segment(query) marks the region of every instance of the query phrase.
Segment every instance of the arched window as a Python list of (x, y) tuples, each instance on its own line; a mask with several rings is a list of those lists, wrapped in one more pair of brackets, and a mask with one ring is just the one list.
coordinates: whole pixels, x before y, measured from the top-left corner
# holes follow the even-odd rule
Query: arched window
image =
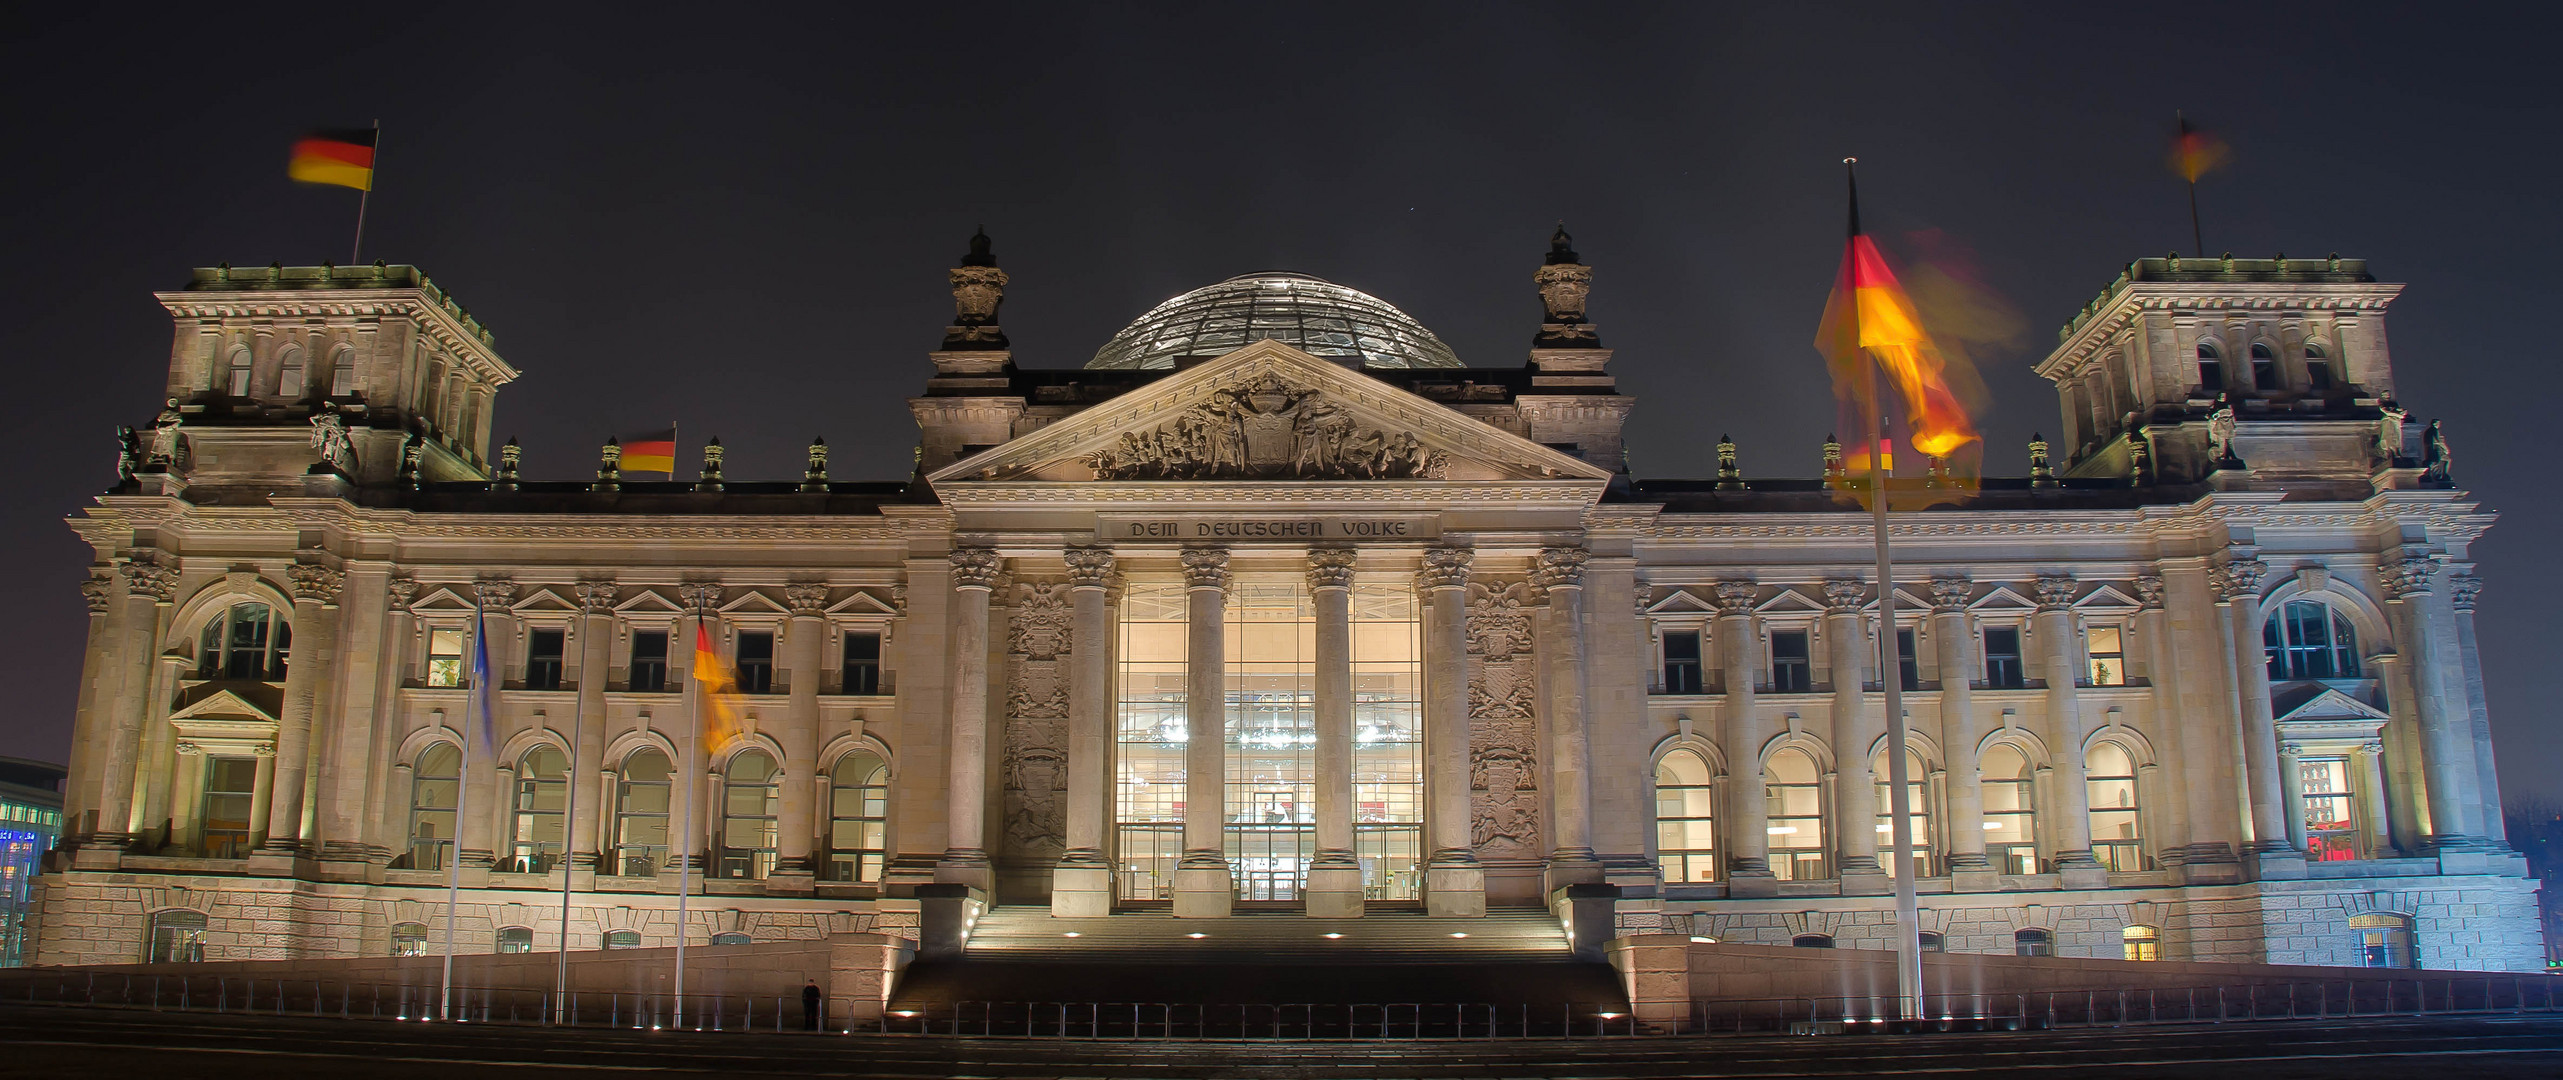
[(393, 924), (390, 935), (390, 955), (396, 957), (414, 957), (427, 955), (428, 930), (424, 924), (411, 922)]
[(750, 934), (739, 932), (723, 932), (712, 935), (710, 945), (746, 945), (754, 943)]
[(509, 846), (503, 870), (524, 873), (547, 873), (566, 850), (567, 759), (560, 749), (545, 744), (529, 750), (517, 763)]
[(407, 863), (407, 869), (432, 871), (444, 869), (453, 852), (457, 802), (460, 786), (460, 751), (454, 744), (439, 742), (422, 751), (413, 767)]
[(497, 952), (503, 954), (531, 953), (533, 949), (533, 929), (526, 927), (502, 927), (497, 931), (495, 943)]
[(2133, 871), (2144, 869), (2141, 844), (2138, 795), (2133, 758), (2124, 747), (2112, 741), (2095, 744), (2085, 758), (2090, 830), (2094, 857), (2111, 871)]
[(611, 930), (603, 936), (602, 947), (609, 950), (640, 948), (642, 944), (641, 936), (637, 931), (627, 930)]
[(2200, 385), (2203, 396), (2212, 398), (2224, 392), (2227, 388), (2226, 380), (2221, 356), (2212, 344), (2201, 341), (2196, 348), (2196, 356)]
[(146, 963), (194, 963), (203, 961), (203, 940), (207, 926), (207, 917), (201, 912), (181, 910), (163, 910), (150, 915), (150, 930)]
[(1927, 953), (1940, 953), (1945, 952), (1945, 937), (1941, 932), (1920, 931), (1918, 935), (1920, 951)]
[(645, 877), (654, 875), (668, 856), (672, 783), (672, 769), (667, 755), (651, 747), (635, 752), (625, 762), (618, 787), (616, 810), (616, 867), (621, 876)]
[(238, 398), (250, 396), (254, 371), (254, 360), (250, 351), (246, 346), (234, 345), (228, 353), (223, 386), (229, 396)]
[(1997, 873), (2020, 875), (2039, 872), (2034, 788), (2035, 772), (2029, 761), (2013, 745), (1999, 744), (1984, 752), (1980, 767), (1986, 852)]
[(2275, 355), (2267, 343), (2255, 342), (2248, 348), (2255, 390), (2273, 391), (2281, 388)]
[(345, 398), (354, 396), (356, 383), (356, 359), (353, 349), (341, 344), (332, 354), (330, 363), (329, 396), (333, 398)]
[(2359, 937), (2360, 956), (2359, 965), (2369, 968), (2409, 969), (2421, 967), (2413, 938), (2413, 921), (2410, 917), (2394, 913), (2373, 912), (2350, 917), (2350, 928)]
[(2131, 961), (2155, 961), (2160, 959), (2158, 930), (2154, 927), (2142, 925), (2129, 925), (2122, 930), (2123, 959)]
[(1697, 752), (1678, 748), (1666, 754), (1656, 770), (1656, 813), (1660, 864), (1667, 884), (1717, 881), (1718, 858), (1714, 833), (1713, 791), (1709, 764)]
[[(1917, 877), (1932, 876), (1932, 856), (1929, 805), (1925, 792), (1928, 773), (1920, 756), (1908, 750), (1908, 822)], [(1891, 787), (1888, 755), (1882, 751), (1873, 760), (1876, 807), (1875, 830), (1881, 868), (1891, 876), (1895, 873), (1893, 856)]]
[(883, 871), (886, 854), (886, 808), (888, 767), (878, 756), (866, 751), (855, 751), (839, 759), (832, 773), (829, 838), (830, 850), (829, 880), (864, 883), (878, 882)]
[(2346, 616), (2320, 600), (2292, 599), (2270, 614), (2263, 627), (2269, 677), (2274, 681), (2301, 680), (2357, 679), (2360, 671), (2355, 630)]
[(1821, 778), (1814, 760), (1802, 750), (1792, 747), (1774, 752), (1767, 765), (1766, 802), (1769, 864), (1780, 880), (1808, 880), (1828, 877)]
[(1834, 937), (1823, 934), (1802, 934), (1792, 937), (1791, 946), (1801, 948), (1830, 949), (1835, 947)]
[(2309, 390), (2316, 392), (2325, 392), (2331, 390), (2334, 384), (2332, 366), (2320, 346), (2308, 344), (2303, 352)]
[(287, 654), (290, 647), (290, 624), (284, 614), (262, 602), (241, 602), (209, 620), (200, 633), (197, 679), (250, 679), (279, 682), (285, 678)]
[(305, 354), (302, 349), (288, 345), (280, 353), (276, 396), (290, 400), (298, 400), (303, 396), (306, 382), (306, 367)]
[(2045, 929), (2029, 928), (2016, 931), (2014, 935), (2015, 947), (2015, 956), (2054, 956), (2053, 942), (2051, 933)]
[(720, 859), (716, 875), (727, 878), (763, 879), (772, 871), (777, 854), (779, 800), (777, 770), (771, 758), (762, 751), (748, 750), (732, 758), (725, 779)]

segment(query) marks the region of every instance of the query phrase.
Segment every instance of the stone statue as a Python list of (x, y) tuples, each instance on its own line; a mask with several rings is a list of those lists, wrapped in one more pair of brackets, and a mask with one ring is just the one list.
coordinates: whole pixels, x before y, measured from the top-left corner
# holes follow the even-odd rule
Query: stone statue
[(1244, 386), (1219, 390), (1152, 431), (1128, 432), (1082, 459), (1098, 479), (1163, 479), (1170, 480), (1321, 478), (1403, 479), (1441, 477), (1447, 470), (1447, 459), (1409, 432), (1392, 433), (1364, 426), (1340, 404), (1270, 376)]
[(2234, 452), (2237, 423), (2233, 408), (2228, 400), (2220, 398), (2217, 407), (2208, 418), (2209, 447), (2212, 464), (2219, 466), (2231, 463), (2240, 463)]
[(118, 453), (116, 468), (118, 486), (133, 480), (141, 465), (142, 451), (139, 435), (133, 427), (119, 425), (117, 429)]
[(2442, 421), (2434, 419), (2425, 427), (2423, 435), (2423, 456), (2424, 479), (2442, 483), (2452, 483), (2452, 454), (2445, 439)]
[(356, 475), (357, 465), (352, 439), (346, 430), (343, 419), (334, 409), (324, 409), (311, 418), (312, 431), (310, 439), (311, 448), (319, 455), (320, 463), (331, 469), (351, 478)]
[(2376, 450), (2387, 468), (2406, 458), (2405, 425), (2410, 414), (2391, 401), (2382, 404), (2376, 439)]
[(178, 410), (176, 399), (167, 399), (165, 410), (155, 419), (151, 448), (147, 460), (150, 466), (161, 469), (179, 465), (183, 450), (183, 442), (180, 430), (185, 420)]

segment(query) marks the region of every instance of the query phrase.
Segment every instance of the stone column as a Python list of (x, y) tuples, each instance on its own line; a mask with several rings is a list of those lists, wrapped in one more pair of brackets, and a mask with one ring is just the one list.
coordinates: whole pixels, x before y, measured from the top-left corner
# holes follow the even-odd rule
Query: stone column
[[(605, 697), (609, 686), (616, 621), (613, 610), (618, 590), (612, 580), (579, 581), (575, 592), (582, 611), (578, 638), (579, 658), (574, 743), (565, 781), (573, 785), (590, 783), (606, 768), (603, 757), (609, 718)], [(611, 801), (611, 787), (602, 785), (578, 796), (578, 812), (569, 823), (569, 855), (572, 871), (620, 870), (602, 865), (599, 810)]]
[(2285, 818), (2288, 842), (2298, 852), (2306, 849), (2308, 834), (2303, 815), (2304, 793), (2300, 761), (2303, 753), (2301, 745), (2292, 741), (2283, 741), (2278, 744), (2278, 755), (2281, 797), (2286, 810)]
[(2383, 765), (2383, 746), (2381, 741), (2370, 741), (2359, 746), (2355, 767), (2364, 791), (2352, 802), (2359, 821), (2362, 857), (2377, 857), (2381, 854), (2388, 854), (2388, 823), (2385, 812), (2387, 804), (2385, 776)]
[(338, 570), (315, 564), (299, 563), (289, 568), (293, 595), (293, 639), (290, 648), (278, 730), (275, 778), (266, 812), (264, 852), (287, 857), (309, 853), (301, 835), (302, 810), (316, 713), (330, 665), (334, 659), (336, 603), (344, 577)]
[(1944, 829), (1953, 891), (1978, 891), (1996, 888), (1996, 876), (1985, 853), (1981, 773), (1977, 751), (1981, 739), (1972, 701), (1972, 685), (1977, 668), (1974, 632), (1966, 606), (1972, 594), (1972, 580), (1962, 575), (1942, 575), (1931, 579), (1933, 636), (1939, 680), (1939, 709), (1942, 742), (1947, 759), (1944, 788), (1947, 817)]
[[(400, 693), (410, 676), (418, 634), (412, 606), (420, 589), (413, 577), (393, 576), (386, 583), (386, 613), (373, 707), (374, 744), (385, 757), (396, 752), (408, 719), (401, 715)], [(368, 812), (360, 814), (363, 841), (370, 861), (383, 865), (407, 847), (406, 814)], [(408, 807), (409, 786), (396, 780), (391, 770), (377, 765), (365, 785), (368, 807)], [(405, 761), (390, 763), (406, 769), (413, 763)]]
[(2427, 804), (2431, 820), (2431, 845), (2441, 851), (2469, 852), (2483, 846), (2483, 809), (2473, 790), (2477, 780), (2469, 718), (2461, 706), (2462, 696), (2450, 691), (2444, 644), (2432, 631), (2433, 564), (2427, 556), (2410, 555), (2388, 570), (2388, 608), (2400, 651), (2408, 651), (2423, 750)]
[(1224, 917), (1232, 912), (1235, 888), (1224, 852), (1226, 757), (1225, 753), (1226, 681), (1224, 646), (1224, 607), (1232, 580), (1229, 553), (1223, 548), (1193, 547), (1182, 551), (1189, 603), (1186, 691), (1187, 744), (1183, 851), (1175, 878), (1174, 914), (1179, 918)]
[(1540, 621), (1537, 650), (1546, 698), (1542, 712), (1548, 731), (1548, 790), (1555, 837), (1544, 876), (1545, 893), (1570, 885), (1603, 882), (1605, 871), (1593, 848), (1592, 764), (1587, 715), (1586, 635), (1583, 571), (1591, 553), (1580, 547), (1551, 547), (1542, 549), (1533, 582), (1547, 593), (1547, 609)]
[(1715, 590), (1719, 610), (1713, 633), (1722, 666), (1724, 688), (1722, 741), (1730, 762), (1724, 828), (1729, 896), (1734, 897), (1776, 897), (1778, 881), (1769, 864), (1767, 786), (1760, 753), (1772, 734), (1769, 723), (1758, 714), (1755, 692), (1759, 677), (1759, 638), (1753, 608), (1756, 586), (1746, 581), (1720, 581)]
[(2447, 577), (2448, 596), (2456, 628), (2455, 651), (2460, 663), (2477, 773), (2476, 791), (2486, 844), (2498, 851), (2512, 850), (2507, 836), (2477, 641), (2474, 612), (2483, 585), (2469, 564), (2450, 564)]
[(1316, 792), (1315, 845), (1305, 892), (1309, 918), (1351, 918), (1364, 914), (1364, 889), (1354, 845), (1354, 721), (1349, 596), (1358, 556), (1352, 549), (1319, 549), (1309, 552), (1308, 579), (1314, 613), (1314, 704)]
[(94, 847), (98, 853), (85, 860), (89, 865), (114, 865), (117, 856), (132, 840), (129, 830), (143, 722), (147, 716), (153, 661), (160, 648), (161, 608), (169, 604), (177, 582), (177, 571), (152, 550), (137, 550), (119, 566), (127, 587), (112, 660), (114, 690), (103, 725), (107, 737), (103, 752), (97, 755), (99, 799), (86, 847)]
[(169, 841), (172, 834), (167, 831), (177, 772), (174, 749), (176, 734), (168, 719), (181, 679), (190, 668), (186, 659), (164, 653), (155, 663), (138, 772), (141, 806), (133, 821), (137, 852), (146, 853)]
[(949, 635), (950, 654), (949, 685), (947, 847), (936, 865), (936, 881), (969, 884), (985, 893), (993, 891), (993, 870), (985, 848), (986, 832), (989, 721), (988, 698), (989, 606), (1004, 560), (988, 548), (956, 548), (951, 555), (953, 589)]
[(1427, 603), (1424, 624), (1425, 675), (1426, 833), (1430, 853), (1426, 865), (1427, 913), (1438, 916), (1482, 916), (1485, 911), (1484, 871), (1474, 855), (1470, 776), (1469, 670), (1467, 661), (1466, 584), (1474, 553), (1464, 547), (1428, 548), (1415, 580)]
[(2052, 861), (2065, 888), (2106, 887), (2106, 871), (2091, 854), (2087, 765), (2083, 751), (2088, 726), (2080, 710), (2079, 683), (2084, 678), (2075, 617), (2071, 609), (2077, 584), (2069, 574), (2040, 575), (2033, 586), (2038, 606), (2033, 617), (2041, 645), (2046, 686), (2045, 703), (2053, 738), (2055, 805), (2057, 809), (2051, 834), (2055, 839)]
[[(382, 638), (389, 567), (379, 563), (349, 565), (335, 616), (335, 640), (323, 722), (314, 733), (323, 764), (307, 781), (318, 810), (315, 834), (305, 837), (306, 846), (316, 843), (320, 860), (337, 865), (323, 868), (331, 880), (360, 880), (365, 873), (367, 820), (378, 813), (369, 797), (376, 773), (386, 767), (384, 743), (378, 739), (377, 690), (382, 667), (396, 662), (400, 648)], [(407, 804), (385, 804), (397, 815)]]
[(784, 723), (777, 734), (784, 761), (780, 762), (777, 865), (765, 884), (769, 893), (806, 893), (814, 887), (820, 865), (812, 858), (816, 835), (816, 790), (810, 780), (818, 772), (819, 689), (823, 676), (822, 663), (828, 624), (825, 614), (828, 586), (812, 583), (786, 586), (785, 595), (791, 614), (782, 652), (789, 684)]
[(2230, 646), (2244, 755), (2245, 782), (2253, 832), (2251, 851), (2259, 876), (2301, 876), (2301, 851), (2291, 840), (2293, 810), (2287, 806), (2265, 660), (2260, 591), (2267, 564), (2255, 558), (2235, 557), (2218, 569), (2218, 583), (2230, 613)]
[(1874, 640), (1863, 633), (1861, 607), (1866, 585), (1856, 579), (1834, 579), (1823, 582), (1826, 605), (1824, 629), (1833, 686), (1830, 737), (1836, 758), (1836, 781), (1833, 788), (1837, 874), (1844, 894), (1881, 894), (1888, 890), (1888, 879), (1879, 863), (1877, 794), (1868, 749), (1883, 732), (1883, 720), (1872, 726), (1865, 711), (1865, 650), (1874, 648)]
[(96, 568), (80, 586), (89, 613), (83, 663), (78, 691), (73, 738), (64, 787), (65, 802), (60, 835), (74, 840), (89, 831), (83, 817), (93, 808), (98, 795), (97, 754), (104, 749), (107, 738), (100, 726), (109, 709), (101, 693), (102, 674), (113, 669), (115, 638), (110, 616), (116, 594), (114, 570)]
[(1107, 547), (1076, 547), (1065, 550), (1070, 590), (1069, 693), (1067, 788), (1063, 854), (1053, 870), (1051, 912), (1056, 917), (1102, 917), (1110, 914), (1113, 896), (1111, 866), (1105, 848), (1108, 824), (1114, 703), (1111, 667), (1113, 629), (1108, 616), (1107, 598), (1117, 559)]

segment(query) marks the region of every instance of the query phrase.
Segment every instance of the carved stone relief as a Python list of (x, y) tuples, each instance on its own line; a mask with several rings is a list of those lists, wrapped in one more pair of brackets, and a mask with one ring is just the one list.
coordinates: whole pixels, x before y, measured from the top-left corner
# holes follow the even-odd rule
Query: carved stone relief
[(1030, 860), (1054, 859), (1063, 851), (1068, 673), (1062, 658), (1073, 648), (1070, 583), (1035, 580), (1015, 583), (1010, 589), (1011, 615), (1008, 627), (1009, 681), (1007, 697), (1003, 764), (1004, 816), (1002, 851), (1006, 857)]
[(1542, 852), (1538, 779), (1537, 677), (1532, 646), (1533, 586), (1526, 582), (1481, 581), (1470, 583), (1466, 635), (1473, 675), (1469, 691), (1472, 810), (1472, 842), (1482, 858), (1533, 858)]
[(1310, 390), (1269, 375), (1247, 386), (1225, 389), (1151, 430), (1124, 432), (1116, 443), (1088, 454), (1084, 461), (1098, 479), (1262, 479), (1296, 477), (1351, 479), (1439, 478), (1447, 472), (1443, 453), (1426, 448), (1411, 432), (1385, 432), (1363, 425), (1337, 404)]

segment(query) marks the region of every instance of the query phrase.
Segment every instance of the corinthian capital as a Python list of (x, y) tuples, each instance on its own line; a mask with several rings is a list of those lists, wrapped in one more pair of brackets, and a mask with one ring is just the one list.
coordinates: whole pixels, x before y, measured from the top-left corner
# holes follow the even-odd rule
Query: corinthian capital
[(1836, 614), (1858, 612), (1866, 593), (1866, 584), (1858, 579), (1828, 579), (1822, 583), (1826, 612)]
[(1108, 586), (1116, 566), (1116, 558), (1110, 548), (1100, 547), (1071, 547), (1064, 552), (1064, 559), (1068, 569), (1068, 580), (1072, 588), (1102, 588)]
[(1226, 590), (1231, 583), (1230, 554), (1226, 549), (1214, 547), (1188, 547), (1183, 549), (1180, 555), (1187, 588), (1209, 588)]
[(1750, 615), (1757, 590), (1756, 584), (1746, 581), (1726, 580), (1715, 583), (1715, 601), (1722, 615)]
[(950, 556), (954, 588), (972, 588), (994, 590), (1002, 573), (1003, 559), (994, 549), (980, 547), (963, 547), (954, 549)]
[(2475, 610), (2478, 597), (2483, 587), (2482, 579), (2470, 573), (2452, 573), (2448, 577), (2451, 604), (2459, 613), (2471, 613)]
[(1427, 590), (1442, 588), (1465, 588), (1474, 556), (1472, 549), (1457, 547), (1433, 547), (1423, 552), (1424, 564), (1416, 572), (1417, 588)]
[(386, 586), (388, 596), (392, 607), (396, 609), (406, 609), (414, 602), (420, 588), (419, 584), (413, 577), (398, 576), (389, 579)]
[(2424, 554), (2405, 554), (2399, 560), (2385, 563), (2380, 568), (2380, 581), (2389, 599), (2417, 598), (2429, 595), (2432, 591), (2432, 576), (2436, 566), (2431, 557)]
[(611, 611), (618, 592), (616, 583), (609, 580), (588, 580), (577, 583), (575, 590), (580, 607), (583, 611), (594, 614), (605, 614)]
[(1319, 548), (1310, 551), (1308, 557), (1308, 584), (1311, 589), (1348, 588), (1352, 584), (1358, 555), (1353, 549), (1339, 548)]
[(822, 614), (826, 606), (829, 590), (826, 585), (815, 583), (786, 585), (785, 598), (791, 613), (797, 616), (814, 616)]
[(297, 564), (288, 568), (293, 597), (298, 602), (308, 600), (326, 605), (336, 603), (343, 584), (343, 575), (340, 571), (316, 564)]
[(484, 607), (503, 607), (512, 602), (517, 592), (517, 584), (504, 578), (486, 578), (474, 582), (475, 599)]
[(2036, 578), (2033, 588), (2038, 608), (2042, 610), (2056, 610), (2070, 607), (2076, 591), (2076, 580), (2069, 574), (2042, 574)]
[(2266, 563), (2255, 558), (2237, 558), (2226, 563), (2213, 574), (2212, 579), (2221, 595), (2227, 600), (2256, 599), (2260, 593), (2261, 583), (2268, 570)]
[(2140, 575), (2134, 579), (2134, 585), (2138, 593), (2141, 608), (2150, 609), (2161, 609), (2164, 605), (2164, 579), (2158, 575)]
[(1583, 547), (1562, 546), (1542, 548), (1538, 558), (1538, 566), (1532, 576), (1533, 583), (1542, 589), (1581, 588), (1584, 569), (1590, 558), (1590, 552)]
[(82, 582), (81, 591), (91, 614), (103, 613), (109, 608), (114, 581), (112, 572), (96, 572)]
[(1964, 575), (1937, 575), (1932, 578), (1929, 585), (1932, 609), (1939, 612), (1957, 612), (1965, 610), (1972, 592), (1972, 580)]
[(125, 579), (129, 595), (149, 598), (159, 603), (166, 603), (171, 600), (177, 580), (177, 573), (174, 568), (161, 562), (157, 554), (147, 550), (137, 551), (118, 566)]
[(678, 588), (680, 602), (685, 611), (695, 614), (707, 614), (717, 609), (724, 594), (724, 588), (716, 583), (698, 583), (681, 584)]

